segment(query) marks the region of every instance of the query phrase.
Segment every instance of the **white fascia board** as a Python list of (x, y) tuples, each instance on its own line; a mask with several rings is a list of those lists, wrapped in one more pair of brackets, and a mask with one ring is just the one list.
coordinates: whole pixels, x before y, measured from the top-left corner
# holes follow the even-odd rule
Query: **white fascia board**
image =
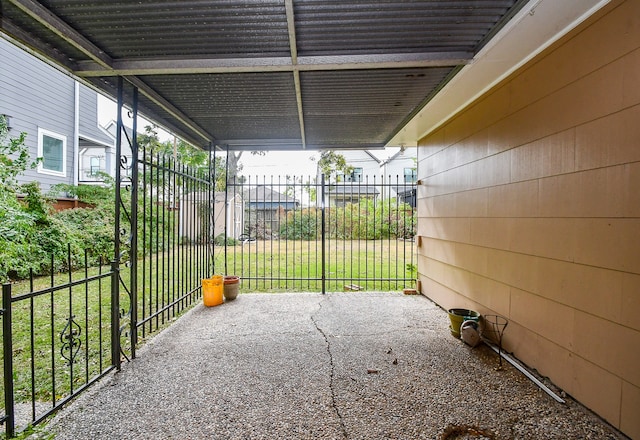
[(113, 147), (113, 144), (98, 139), (92, 136), (86, 135), (82, 133), (79, 133), (78, 138), (78, 139), (82, 139), (88, 141), (89, 141), (97, 145), (109, 148)]
[(463, 67), (455, 77), (387, 143), (387, 146), (416, 146), (418, 141), (442, 125), (501, 81), (607, 4), (611, 0), (532, 0), (477, 54), (471, 63)]

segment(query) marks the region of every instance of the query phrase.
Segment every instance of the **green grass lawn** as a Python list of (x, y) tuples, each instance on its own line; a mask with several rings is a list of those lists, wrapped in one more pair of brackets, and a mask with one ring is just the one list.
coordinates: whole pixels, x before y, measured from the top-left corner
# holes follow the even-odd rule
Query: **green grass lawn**
[[(16, 403), (33, 401), (46, 402), (47, 409), (100, 374), (111, 364), (110, 345), (110, 290), (111, 282), (109, 276), (99, 278), (100, 268), (90, 268), (86, 275), (97, 278), (83, 284), (69, 285), (85, 277), (85, 270), (72, 273), (72, 283), (69, 283), (69, 274), (55, 276), (52, 281), (50, 277), (35, 278), (32, 285), (28, 281), (11, 285), (14, 298), (31, 290), (38, 291), (66, 284), (62, 289), (24, 298), (12, 303), (13, 363), (14, 397)], [(108, 268), (102, 267), (102, 273), (108, 273)], [(0, 387), (4, 394), (4, 383)]]
[[(226, 273), (240, 276), (242, 280), (241, 290), (246, 292), (321, 291), (322, 265), (322, 241), (258, 241), (227, 248), (227, 258)], [(412, 285), (412, 276), (406, 264), (416, 264), (415, 247), (412, 242), (399, 240), (329, 240), (325, 246), (325, 259), (326, 291), (343, 291), (345, 285), (356, 284), (367, 290), (388, 291), (400, 290), (407, 285)], [(218, 246), (215, 250), (215, 268), (217, 273), (225, 273), (224, 256), (224, 248)]]
[[(109, 274), (109, 266), (71, 272), (71, 280), (68, 273), (36, 278), (31, 282), (25, 281), (12, 284), (12, 296), (23, 298), (12, 303), (13, 362), (14, 366), (14, 393), (16, 402), (38, 401), (53, 405), (97, 376), (111, 365), (111, 294), (112, 280)], [(154, 315), (138, 332), (140, 342), (158, 330), (168, 325), (183, 311), (198, 300), (200, 275), (206, 273), (207, 268), (203, 267), (198, 271), (187, 268), (187, 260), (205, 262), (204, 252), (198, 252), (198, 259), (183, 247), (138, 261), (138, 319)], [(130, 309), (130, 300), (125, 290), (121, 288), (119, 309), (122, 314)], [(126, 354), (130, 354), (130, 330), (125, 328), (121, 340)], [(121, 264), (122, 285), (129, 285), (131, 269)], [(173, 307), (167, 307), (182, 295), (182, 291), (193, 292)], [(128, 325), (128, 319), (123, 317), (120, 325)], [(28, 292), (42, 292), (29, 298)], [(64, 286), (49, 292), (51, 286)], [(4, 391), (4, 383), (0, 381), (0, 390)], [(82, 279), (92, 279), (81, 283)]]

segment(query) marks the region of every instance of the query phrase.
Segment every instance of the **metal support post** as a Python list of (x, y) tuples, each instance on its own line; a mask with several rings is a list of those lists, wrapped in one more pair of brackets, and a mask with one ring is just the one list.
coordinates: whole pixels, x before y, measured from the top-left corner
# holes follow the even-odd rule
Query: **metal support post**
[(121, 197), (121, 166), (122, 144), (122, 137), (123, 123), (122, 119), (123, 97), (123, 81), (122, 77), (118, 77), (117, 102), (116, 149), (115, 157), (116, 161), (115, 174), (115, 216), (114, 239), (114, 260), (119, 264), (120, 256), (120, 236), (121, 232), (120, 227), (120, 219), (121, 209), (120, 205)]
[(325, 176), (323, 173), (321, 176), (321, 198), (320, 202), (321, 210), (321, 256), (322, 263), (321, 264), (321, 274), (322, 294), (326, 294), (326, 246), (325, 207)]
[(121, 369), (120, 346), (120, 333), (119, 329), (120, 325), (119, 312), (119, 263), (115, 259), (111, 264), (111, 272), (112, 270), (111, 279), (111, 351), (112, 365), (116, 367), (119, 371)]
[(137, 283), (138, 249), (137, 235), (138, 229), (137, 224), (138, 214), (138, 181), (139, 177), (138, 168), (139, 157), (137, 137), (138, 92), (138, 88), (134, 86), (132, 111), (133, 119), (133, 128), (131, 151), (132, 151), (131, 180), (130, 237), (130, 250), (129, 254), (130, 272), (130, 291), (131, 307), (130, 326), (131, 356), (133, 360), (136, 356), (137, 334), (137, 318), (138, 314), (137, 303), (137, 296), (138, 292)]
[(122, 119), (123, 99), (123, 80), (121, 76), (118, 78), (117, 99), (117, 103), (116, 158), (115, 197), (114, 256), (111, 266), (112, 273), (111, 282), (111, 347), (112, 363), (119, 371), (121, 367), (120, 352), (121, 351), (120, 342), (119, 296), (120, 292), (119, 276), (120, 252), (120, 240), (121, 230), (120, 226), (121, 208), (121, 188), (122, 180), (121, 175), (122, 139), (123, 123)]
[(12, 309), (12, 305), (11, 284), (7, 283), (2, 286), (2, 308), (3, 322), (3, 352), (4, 374), (4, 391), (5, 411), (6, 415), (4, 419), (6, 436), (8, 438), (14, 437), (15, 433), (14, 391), (13, 370)]

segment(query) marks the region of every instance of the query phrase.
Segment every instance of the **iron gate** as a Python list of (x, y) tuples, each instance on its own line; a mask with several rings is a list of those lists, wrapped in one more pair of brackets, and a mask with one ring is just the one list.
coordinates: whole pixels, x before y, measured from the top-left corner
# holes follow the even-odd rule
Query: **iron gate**
[(218, 268), (223, 264), (225, 273), (241, 276), (244, 290), (275, 291), (296, 291), (395, 290), (414, 284), (416, 275), (415, 238), (415, 183), (398, 176), (347, 182), (334, 182), (322, 175), (318, 178), (289, 176), (273, 177), (236, 179), (228, 183), (227, 200), (241, 199), (244, 207), (241, 233), (228, 229), (214, 240), (217, 244), (214, 259)]
[[(122, 359), (134, 358), (138, 342), (169, 323), (180, 313), (201, 297), (201, 280), (213, 274), (211, 234), (215, 209), (212, 205), (214, 176), (213, 169), (214, 158), (210, 150), (208, 164), (205, 168), (191, 167), (180, 163), (177, 157), (154, 151), (152, 146), (138, 146), (137, 114), (138, 88), (131, 86), (129, 95), (133, 124), (131, 134), (122, 126), (122, 111), (118, 111), (116, 145), (116, 156), (120, 158), (121, 165), (116, 172), (115, 258), (120, 282), (114, 286), (112, 301), (119, 312), (113, 316), (112, 340), (121, 342), (118, 347), (114, 343), (112, 356), (118, 368)], [(118, 109), (124, 108), (125, 83), (120, 77), (118, 91)]]

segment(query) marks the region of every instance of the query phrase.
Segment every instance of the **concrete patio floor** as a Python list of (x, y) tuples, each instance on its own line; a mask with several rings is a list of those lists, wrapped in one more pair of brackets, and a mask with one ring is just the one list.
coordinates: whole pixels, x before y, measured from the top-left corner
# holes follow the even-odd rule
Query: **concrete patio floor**
[(447, 313), (424, 297), (389, 293), (357, 293), (324, 294), (241, 294), (237, 300), (210, 309), (199, 305), (144, 345), (131, 363), (125, 363), (121, 372), (109, 376), (61, 411), (45, 429), (60, 439), (405, 439), (474, 438), (520, 439), (619, 438), (623, 436), (569, 398), (567, 404), (558, 403), (509, 365), (497, 372), (498, 356), (484, 345), (472, 349), (449, 334)]

